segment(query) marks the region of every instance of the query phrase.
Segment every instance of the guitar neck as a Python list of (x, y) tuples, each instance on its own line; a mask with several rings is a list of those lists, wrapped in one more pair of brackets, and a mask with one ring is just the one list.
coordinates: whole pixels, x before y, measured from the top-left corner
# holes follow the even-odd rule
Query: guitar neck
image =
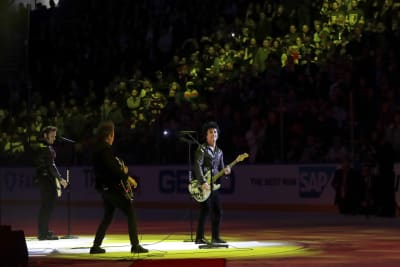
[[(218, 172), (214, 177), (213, 175), (212, 182), (214, 183), (221, 177), (224, 175), (224, 169), (222, 169), (222, 170)], [(227, 165), (228, 166), (231, 168), (237, 164), (238, 162), (239, 161), (235, 160), (234, 161)]]

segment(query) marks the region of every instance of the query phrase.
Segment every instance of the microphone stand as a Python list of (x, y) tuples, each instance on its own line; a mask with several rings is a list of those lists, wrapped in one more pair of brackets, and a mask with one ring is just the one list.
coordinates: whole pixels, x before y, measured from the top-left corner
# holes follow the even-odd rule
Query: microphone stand
[[(192, 131), (183, 131), (179, 133), (181, 134), (180, 139), (188, 144), (188, 182), (190, 183), (192, 179), (192, 174), (191, 155), (191, 145), (196, 143), (200, 145), (198, 141), (191, 135)], [(194, 242), (193, 233), (193, 215), (192, 206), (191, 204), (190, 211), (190, 239), (188, 240), (184, 240), (184, 242)], [(193, 133), (195, 133), (194, 130)]]
[(66, 170), (67, 184), (68, 184), (66, 188), (65, 187), (67, 194), (67, 235), (66, 235), (60, 238), (62, 239), (76, 239), (79, 237), (72, 235), (71, 234), (71, 193), (69, 181), (70, 179), (70, 171), (68, 166)]
[[(66, 235), (61, 237), (61, 239), (76, 239), (79, 237), (72, 235), (71, 234), (71, 198), (70, 179), (70, 170), (69, 165), (73, 162), (74, 156), (74, 148), (72, 151), (72, 161), (70, 158), (69, 162), (70, 161), (66, 169), (66, 176), (67, 186), (65, 189), (67, 196), (67, 233)], [(61, 139), (63, 142), (71, 144), (75, 143), (75, 141), (71, 139), (60, 136), (59, 139)]]

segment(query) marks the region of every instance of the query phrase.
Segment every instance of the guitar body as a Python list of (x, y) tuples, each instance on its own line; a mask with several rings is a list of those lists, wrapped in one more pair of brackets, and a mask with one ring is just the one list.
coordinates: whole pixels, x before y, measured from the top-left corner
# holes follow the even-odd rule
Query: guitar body
[[(202, 202), (206, 201), (209, 197), (211, 193), (211, 190), (203, 190), (197, 179), (193, 179), (189, 184), (188, 186), (188, 190), (193, 198), (198, 202)], [(213, 182), (212, 186), (213, 190), (217, 190), (219, 189), (221, 185), (214, 182), (224, 175), (224, 169), (220, 171), (215, 175), (216, 176), (211, 177), (211, 173), (209, 170), (205, 175), (205, 179), (210, 186)], [(231, 168), (239, 162), (243, 161), (243, 160), (249, 156), (247, 153), (242, 153), (244, 154), (239, 155), (235, 160), (228, 165)]]
[(127, 200), (133, 201), (134, 199), (134, 193), (131, 186), (128, 181), (126, 184), (122, 181), (120, 181), (119, 186), (120, 191), (121, 191)]
[(55, 179), (56, 188), (57, 196), (60, 197), (61, 197), (62, 193), (61, 185), (57, 177)]
[[(191, 195), (195, 200), (199, 202), (203, 202), (207, 200), (210, 196), (211, 192), (211, 190), (205, 190), (201, 189), (201, 185), (199, 183), (197, 179), (193, 179), (189, 184), (188, 189)], [(208, 184), (211, 184), (211, 177), (210, 172), (207, 172), (205, 176)], [(220, 184), (216, 184), (214, 183), (212, 187), (213, 187), (213, 190), (217, 190), (219, 189), (221, 185)]]
[[(134, 199), (134, 193), (132, 187), (128, 181), (125, 184), (125, 182), (121, 180), (119, 184), (119, 189), (125, 197), (127, 199), (130, 201), (133, 201)], [(128, 171), (128, 169), (125, 164), (123, 160), (117, 157), (115, 157), (117, 161), (121, 168), (121, 170), (125, 172), (126, 174)]]
[[(62, 193), (62, 186), (58, 178), (57, 177), (55, 178), (56, 188), (57, 196), (60, 197), (61, 197)], [(69, 184), (70, 176), (70, 172), (68, 168), (67, 167), (66, 174), (66, 179), (67, 185)]]

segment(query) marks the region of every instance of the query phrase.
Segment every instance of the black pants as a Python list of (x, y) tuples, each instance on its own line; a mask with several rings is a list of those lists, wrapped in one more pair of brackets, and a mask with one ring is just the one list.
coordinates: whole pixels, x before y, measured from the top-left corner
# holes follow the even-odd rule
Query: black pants
[(40, 195), (41, 199), (39, 211), (38, 222), (38, 236), (43, 237), (47, 236), (49, 231), (49, 222), (54, 209), (57, 198), (57, 192), (54, 184), (43, 182), (39, 182)]
[(134, 210), (133, 205), (130, 200), (126, 199), (120, 192), (117, 192), (106, 190), (101, 191), (103, 202), (104, 214), (101, 222), (97, 229), (96, 234), (93, 245), (94, 246), (100, 247), (105, 236), (107, 230), (112, 221), (114, 215), (115, 209), (119, 209), (127, 216), (128, 224), (128, 229), (131, 245), (135, 245), (139, 244), (137, 232), (136, 215)]
[(196, 239), (204, 238), (204, 232), (206, 217), (210, 214), (212, 233), (212, 238), (219, 238), (220, 224), (222, 215), (222, 211), (219, 194), (218, 190), (213, 191), (208, 200), (200, 203), (200, 212), (198, 220), (198, 224), (196, 234)]

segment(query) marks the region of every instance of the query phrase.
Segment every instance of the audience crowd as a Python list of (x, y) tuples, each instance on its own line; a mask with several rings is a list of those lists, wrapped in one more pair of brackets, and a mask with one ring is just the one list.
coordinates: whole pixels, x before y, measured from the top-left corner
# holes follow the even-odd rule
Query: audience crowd
[[(117, 148), (128, 164), (153, 164), (186, 163), (189, 140), (180, 132), (189, 130), (198, 132), (205, 121), (211, 119), (219, 123), (221, 130), (220, 146), (224, 149), (227, 161), (232, 160), (240, 153), (250, 153), (249, 163), (259, 164), (278, 163), (339, 163), (345, 156), (355, 162), (376, 162), (377, 150), (382, 143), (389, 144), (394, 150), (394, 160), (400, 160), (400, 88), (399, 63), (400, 4), (394, 0), (269, 0), (261, 1), (227, 0), (216, 1), (206, 0), (178, 1), (167, 0), (105, 1), (60, 0), (57, 5), (50, 1), (50, 8), (38, 5), (29, 12), (29, 7), (21, 5), (7, 11), (15, 15), (22, 14), (29, 19), (29, 76), (28, 89), (13, 90), (6, 102), (2, 100), (0, 112), (0, 154), (3, 163), (31, 163), (31, 150), (37, 146), (39, 133), (43, 126), (53, 124), (59, 128), (58, 134), (76, 142), (58, 142), (59, 164), (88, 164), (88, 152), (96, 126), (100, 120), (112, 120), (117, 125)], [(200, 139), (199, 134), (194, 134), (195, 139)]]

